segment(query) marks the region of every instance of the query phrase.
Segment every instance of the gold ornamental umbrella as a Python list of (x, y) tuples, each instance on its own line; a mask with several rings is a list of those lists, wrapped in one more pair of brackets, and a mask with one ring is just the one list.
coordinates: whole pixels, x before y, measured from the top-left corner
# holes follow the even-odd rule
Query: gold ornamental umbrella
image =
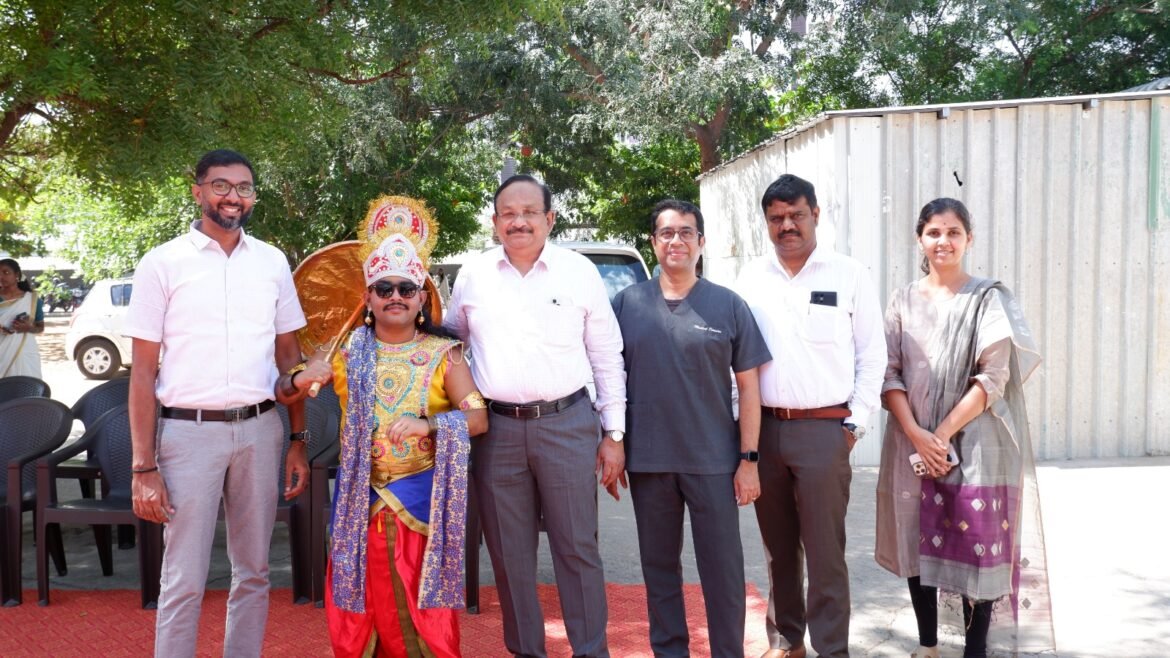
[[(366, 289), (361, 250), (363, 242), (355, 240), (331, 244), (309, 255), (296, 269), (293, 276), (299, 299), (308, 324), (298, 332), (298, 340), (303, 354), (307, 357), (325, 349), (327, 359), (331, 359), (349, 331), (361, 320), (364, 308), (363, 293)], [(423, 288), (428, 292), (427, 311), (431, 319), (436, 325), (441, 323), (441, 303), (436, 286), (428, 275)]]

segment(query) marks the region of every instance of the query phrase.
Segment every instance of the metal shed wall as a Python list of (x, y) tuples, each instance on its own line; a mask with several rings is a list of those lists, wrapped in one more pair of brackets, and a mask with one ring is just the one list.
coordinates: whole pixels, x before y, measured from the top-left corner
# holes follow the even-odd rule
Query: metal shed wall
[[(743, 263), (770, 250), (759, 201), (769, 182), (789, 171), (815, 183), (822, 212), (817, 241), (852, 255), (870, 267), (885, 305), (889, 291), (919, 277), (914, 229), (919, 208), (934, 197), (951, 196), (962, 200), (973, 213), (975, 241), (967, 263), (973, 274), (999, 278), (1016, 292), (1038, 341), (1045, 363), (1026, 386), (1035, 451), (1042, 460), (1170, 454), (1170, 215), (1170, 94), (1154, 92), (1124, 95), (831, 113), (724, 165), (700, 179), (701, 203), (707, 222), (706, 275), (717, 283), (732, 284)], [(877, 464), (879, 440), (859, 444), (854, 456), (856, 463)]]

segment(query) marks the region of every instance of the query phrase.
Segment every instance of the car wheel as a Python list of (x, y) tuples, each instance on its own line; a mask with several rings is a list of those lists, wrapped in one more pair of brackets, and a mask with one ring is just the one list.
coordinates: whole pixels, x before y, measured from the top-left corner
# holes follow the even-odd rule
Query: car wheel
[(79, 369), (84, 376), (90, 379), (106, 380), (111, 378), (119, 371), (121, 364), (119, 353), (112, 343), (104, 339), (98, 338), (85, 341), (78, 348), (76, 354), (76, 362)]

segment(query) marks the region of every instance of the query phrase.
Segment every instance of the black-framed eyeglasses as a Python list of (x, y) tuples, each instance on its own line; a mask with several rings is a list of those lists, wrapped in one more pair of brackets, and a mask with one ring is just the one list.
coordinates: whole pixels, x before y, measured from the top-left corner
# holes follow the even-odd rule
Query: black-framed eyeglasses
[(665, 228), (657, 230), (653, 234), (657, 240), (663, 243), (669, 243), (677, 236), (684, 242), (688, 243), (695, 242), (703, 233), (689, 227), (686, 227), (676, 230), (672, 228)]
[(380, 281), (369, 286), (368, 290), (372, 292), (382, 299), (390, 299), (396, 291), (404, 299), (410, 299), (416, 296), (421, 288), (412, 282), (407, 281), (396, 283)]
[(222, 179), (217, 179), (210, 181), (200, 182), (199, 185), (205, 185), (209, 186), (212, 192), (218, 196), (224, 197), (229, 195), (234, 188), (239, 197), (244, 198), (249, 198), (255, 196), (255, 188), (253, 183), (249, 182), (244, 182), (233, 184), (226, 180)]

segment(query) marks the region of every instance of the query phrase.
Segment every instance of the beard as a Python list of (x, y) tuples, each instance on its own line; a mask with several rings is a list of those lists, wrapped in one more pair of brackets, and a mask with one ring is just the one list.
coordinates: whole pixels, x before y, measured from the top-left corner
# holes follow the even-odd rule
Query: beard
[(225, 218), (219, 211), (218, 206), (214, 207), (205, 208), (204, 211), (207, 217), (226, 230), (232, 230), (245, 227), (250, 218), (252, 213), (252, 209), (244, 210), (241, 206), (241, 211), (238, 217), (231, 219)]
[(224, 217), (220, 212), (221, 203), (213, 205), (209, 204), (204, 204), (204, 216), (213, 221), (226, 231), (235, 231), (236, 228), (243, 228), (252, 217), (253, 208), (244, 209), (242, 204), (239, 205), (240, 211), (240, 217), (230, 218)]

